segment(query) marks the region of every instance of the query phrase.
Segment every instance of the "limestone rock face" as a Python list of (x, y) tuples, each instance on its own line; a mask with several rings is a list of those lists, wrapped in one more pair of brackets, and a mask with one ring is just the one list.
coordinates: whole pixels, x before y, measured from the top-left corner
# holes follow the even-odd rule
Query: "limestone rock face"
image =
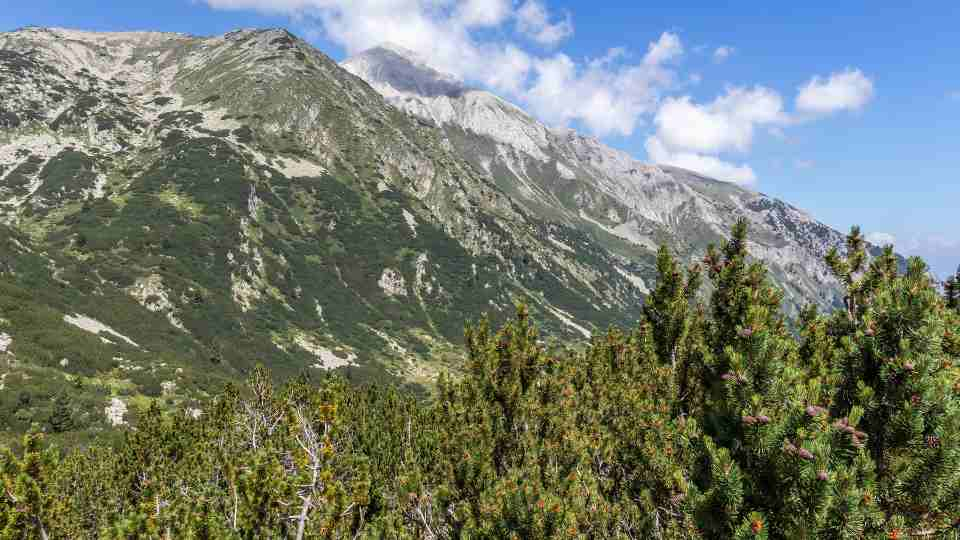
[(437, 126), (456, 154), (492, 176), (499, 186), (535, 213), (550, 216), (593, 237), (616, 254), (635, 261), (648, 262), (646, 255), (664, 242), (691, 261), (700, 260), (708, 244), (723, 242), (735, 220), (743, 216), (751, 223), (750, 250), (768, 264), (774, 278), (784, 289), (789, 310), (813, 302), (828, 308), (838, 301), (836, 284), (822, 259), (829, 249), (843, 244), (843, 235), (812, 218), (809, 214), (775, 198), (679, 168), (644, 163), (575, 131), (549, 129), (520, 108), (491, 93), (472, 88), (436, 70), (413, 52), (388, 44), (364, 52), (344, 61), (341, 66), (367, 81), (391, 103), (416, 118)]

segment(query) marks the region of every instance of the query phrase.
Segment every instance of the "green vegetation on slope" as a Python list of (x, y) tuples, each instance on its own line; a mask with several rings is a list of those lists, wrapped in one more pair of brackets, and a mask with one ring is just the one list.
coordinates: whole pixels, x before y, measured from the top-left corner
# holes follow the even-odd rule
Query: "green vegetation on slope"
[[(208, 403), (199, 419), (150, 407), (120, 442), (99, 442), (81, 451), (60, 452), (35, 431), (0, 459), (0, 537), (139, 538), (866, 538), (957, 537), (960, 526), (960, 312), (932, 286), (923, 262), (914, 258), (903, 273), (890, 249), (868, 264), (858, 230), (850, 233), (846, 257), (832, 252), (828, 263), (846, 288), (846, 307), (829, 315), (806, 309), (794, 334), (789, 331), (781, 309), (782, 293), (772, 285), (762, 264), (748, 261), (743, 222), (724, 246), (709, 251), (701, 266), (682, 271), (666, 249), (659, 251), (659, 282), (636, 328), (595, 336), (585, 351), (544, 346), (525, 307), (496, 333), (484, 322), (466, 331), (469, 368), (461, 380), (442, 379), (436, 398), (429, 404), (391, 388), (351, 386), (337, 376), (313, 382), (304, 376), (278, 388), (259, 367), (242, 390), (230, 387)], [(53, 400), (48, 423), (53, 430), (70, 424), (64, 399)], [(699, 304), (697, 291), (703, 279), (713, 287), (709, 305)]]

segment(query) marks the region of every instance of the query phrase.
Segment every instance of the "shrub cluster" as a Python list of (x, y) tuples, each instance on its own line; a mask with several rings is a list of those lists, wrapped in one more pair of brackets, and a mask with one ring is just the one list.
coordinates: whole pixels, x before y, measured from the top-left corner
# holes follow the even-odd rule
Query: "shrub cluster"
[(585, 349), (544, 343), (522, 305), (514, 319), (495, 332), (482, 322), (466, 332), (469, 366), (462, 381), (442, 380), (429, 404), (390, 388), (355, 387), (335, 378), (273, 386), (265, 371), (257, 368), (245, 388), (231, 388), (209, 403), (199, 419), (149, 410), (121, 441), (64, 453), (46, 445), (37, 431), (0, 458), (0, 538), (729, 538), (956, 538), (960, 530), (960, 317), (955, 300), (942, 297), (921, 260), (911, 259), (903, 272), (891, 249), (868, 261), (859, 231), (852, 231), (844, 254), (830, 252), (828, 263), (845, 288), (845, 306), (829, 315), (808, 308), (796, 322), (783, 318), (780, 293), (771, 283), (762, 264), (749, 259), (743, 222), (724, 246), (709, 251), (701, 264), (683, 270), (664, 248), (658, 257), (659, 280), (635, 328), (596, 335)]

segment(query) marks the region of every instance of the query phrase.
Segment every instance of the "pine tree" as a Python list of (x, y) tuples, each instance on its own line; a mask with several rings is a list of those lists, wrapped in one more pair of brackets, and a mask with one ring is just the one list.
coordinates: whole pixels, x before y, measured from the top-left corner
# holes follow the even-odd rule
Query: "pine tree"
[(715, 531), (719, 536), (793, 538), (837, 538), (863, 534), (868, 523), (875, 519), (874, 505), (863, 498), (863, 481), (871, 476), (870, 458), (856, 448), (835, 439), (825, 405), (829, 405), (829, 386), (819, 378), (808, 376), (799, 357), (799, 349), (786, 324), (781, 307), (782, 293), (772, 285), (762, 264), (748, 261), (746, 222), (740, 221), (734, 228), (731, 239), (718, 251), (710, 249), (705, 260), (714, 289), (708, 338), (713, 350), (713, 389), (702, 421), (719, 448), (706, 444), (711, 463), (723, 464), (713, 468), (709, 485), (720, 501), (740, 501), (738, 511), (717, 506), (712, 514), (725, 516), (724, 529)]
[(899, 276), (893, 250), (889, 248), (868, 264), (858, 232), (855, 228), (848, 238), (848, 254), (842, 258), (834, 251), (830, 257), (831, 267), (847, 288), (848, 308), (845, 316), (831, 318), (831, 331), (840, 355), (842, 378), (837, 387), (831, 410), (840, 420), (835, 425), (839, 437), (848, 437), (855, 445), (866, 447), (876, 467), (876, 489), (870, 491), (885, 512), (888, 530), (930, 534), (949, 529), (960, 512), (960, 405), (955, 370), (944, 347), (943, 337), (949, 333), (949, 321), (923, 262), (915, 258), (909, 260), (906, 273)]
[(701, 286), (701, 268), (697, 265), (690, 266), (684, 276), (675, 260), (666, 246), (661, 246), (658, 252), (657, 263), (658, 276), (656, 287), (646, 299), (643, 309), (643, 323), (649, 326), (648, 330), (654, 345), (657, 357), (663, 362), (668, 362), (676, 381), (676, 396), (670, 399), (676, 403), (675, 410), (676, 414), (687, 414), (702, 405), (703, 397), (697, 392), (699, 388), (691, 382), (700, 377), (699, 373), (702, 368), (703, 330), (703, 307), (694, 304)]
[(47, 421), (54, 433), (60, 433), (71, 430), (74, 428), (70, 399), (65, 393), (58, 393), (55, 397), (53, 403), (53, 409)]
[(960, 312), (960, 268), (959, 268), (954, 276), (948, 277), (944, 284), (944, 290), (947, 307), (956, 311)]

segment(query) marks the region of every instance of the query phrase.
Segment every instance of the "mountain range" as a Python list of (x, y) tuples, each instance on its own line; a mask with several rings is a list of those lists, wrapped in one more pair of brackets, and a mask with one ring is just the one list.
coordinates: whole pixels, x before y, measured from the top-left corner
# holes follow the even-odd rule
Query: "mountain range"
[(485, 313), (495, 322), (511, 315), (516, 301), (526, 302), (549, 336), (585, 339), (611, 325), (633, 325), (655, 280), (655, 249), (665, 243), (688, 263), (700, 260), (708, 244), (722, 242), (737, 218), (750, 222), (750, 251), (766, 263), (794, 313), (803, 304), (836, 305), (839, 291), (822, 259), (828, 249), (842, 244), (842, 235), (781, 200), (679, 168), (643, 163), (572, 130), (547, 127), (513, 104), (434, 69), (414, 53), (386, 44), (338, 63), (285, 30), (238, 30), (215, 38), (151, 32), (105, 33), (33, 27), (0, 34), (0, 358), (0, 415), (12, 431), (43, 418), (57, 394), (70, 393), (78, 424), (98, 428), (134, 421), (138, 407), (157, 402), (202, 413), (197, 402), (262, 361), (280, 375), (342, 372), (351, 378), (428, 387), (441, 372), (460, 369), (463, 327)]

